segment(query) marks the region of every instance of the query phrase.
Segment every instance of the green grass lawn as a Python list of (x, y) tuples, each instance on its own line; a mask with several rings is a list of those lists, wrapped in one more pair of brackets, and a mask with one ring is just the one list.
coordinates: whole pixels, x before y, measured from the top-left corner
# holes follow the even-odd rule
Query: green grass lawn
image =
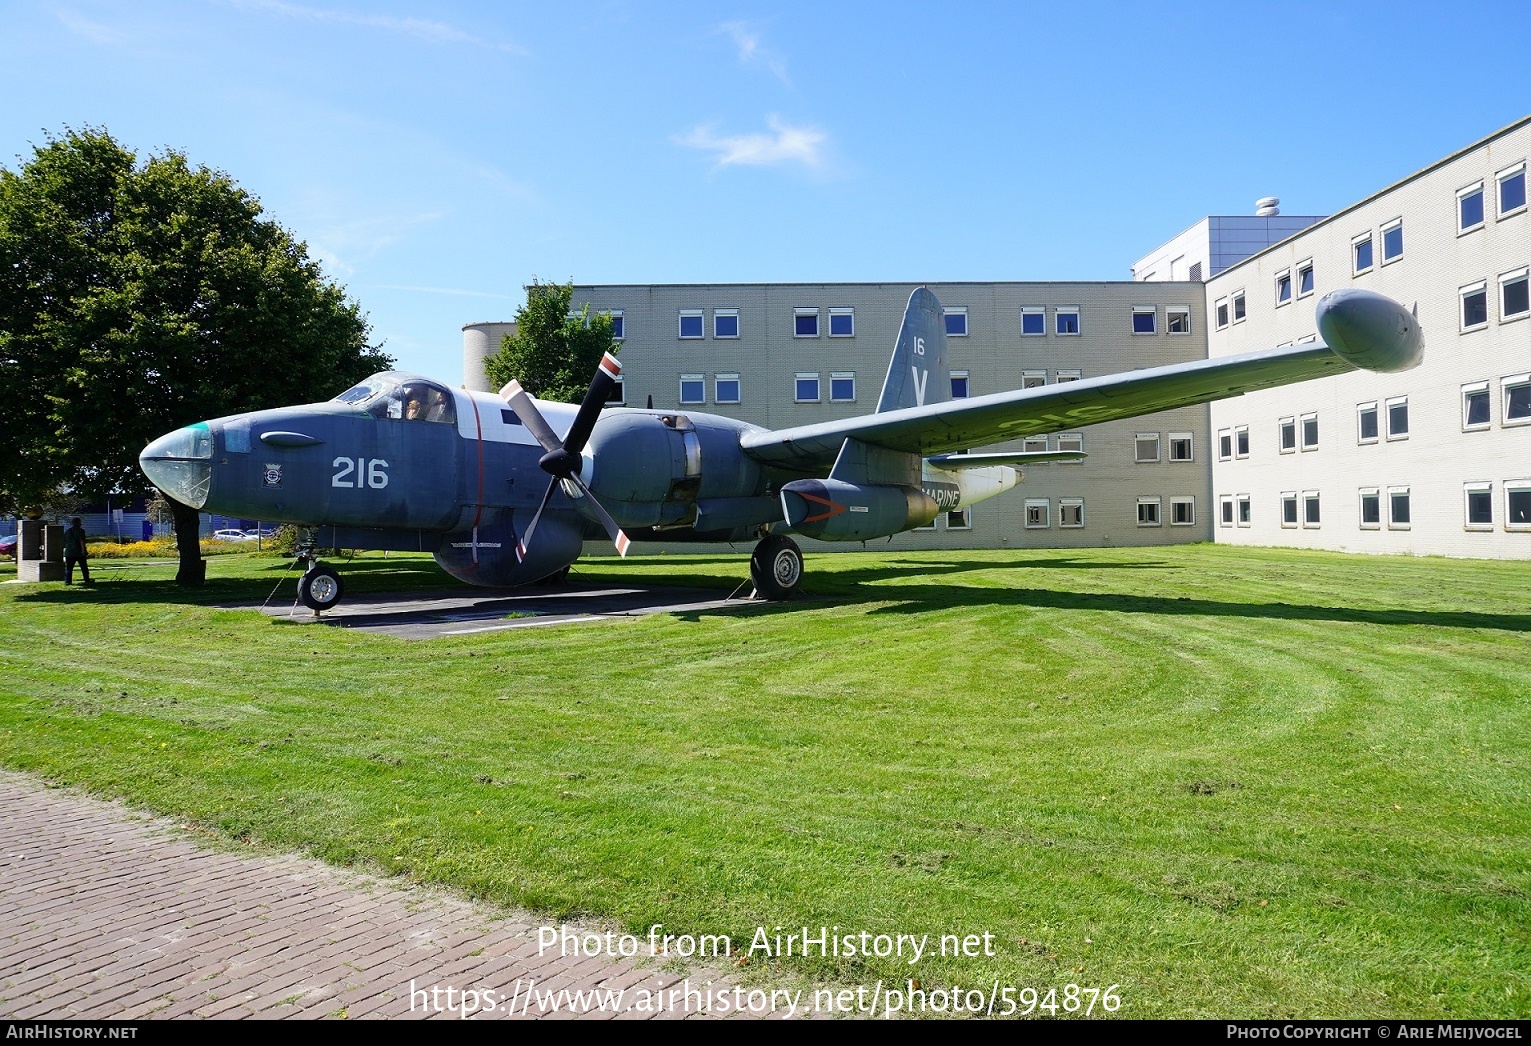
[[(1120, 986), (1121, 1016), (1531, 1016), (1531, 564), (1188, 546), (1126, 550), (810, 554), (807, 602), (411, 642), (206, 605), (267, 596), (288, 563), (240, 555), (211, 560), (206, 590), (177, 590), (169, 566), (127, 566), (95, 588), (0, 587), (0, 762), (240, 837), (447, 885), (474, 897), (674, 933), (727, 933), (742, 947), (757, 929), (841, 926), (842, 932), (994, 934), (995, 957), (781, 961), (765, 973), (820, 984), (915, 978), (934, 985)], [(583, 580), (659, 579), (731, 589), (745, 574), (742, 556), (583, 561)], [(452, 586), (426, 559), (368, 555), (345, 569), (350, 591)], [(291, 574), (276, 599), (292, 601)]]

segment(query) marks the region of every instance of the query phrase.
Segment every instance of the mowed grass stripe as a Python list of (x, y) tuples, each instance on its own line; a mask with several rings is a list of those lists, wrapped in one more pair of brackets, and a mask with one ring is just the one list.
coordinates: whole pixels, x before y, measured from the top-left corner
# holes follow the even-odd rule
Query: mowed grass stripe
[[(0, 760), (254, 840), (446, 884), (479, 897), (675, 932), (726, 932), (743, 944), (757, 925), (929, 933), (993, 931), (1002, 945), (994, 959), (783, 963), (775, 975), (853, 982), (916, 976), (924, 983), (1123, 984), (1127, 1015), (1528, 1016), (1527, 694), (1531, 689), (1529, 566), (1197, 546), (1184, 548), (811, 555), (808, 602), (780, 607), (409, 642), (196, 605), (265, 597), (287, 564), (247, 556), (215, 559), (205, 594), (177, 592), (166, 568), (145, 567), (93, 592), (6, 588), (0, 618)], [(742, 572), (742, 556), (586, 561), (583, 576), (598, 581), (662, 580), (732, 589)], [(361, 557), (347, 572), (352, 589), (449, 585), (426, 559)]]

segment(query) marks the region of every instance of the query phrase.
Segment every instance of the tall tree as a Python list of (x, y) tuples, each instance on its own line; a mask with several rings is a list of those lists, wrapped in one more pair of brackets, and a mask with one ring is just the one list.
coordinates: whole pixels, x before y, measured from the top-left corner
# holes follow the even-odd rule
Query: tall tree
[(618, 353), (619, 346), (614, 337), (612, 316), (604, 313), (592, 315), (587, 302), (578, 313), (571, 312), (573, 284), (545, 284), (534, 281), (527, 289), (527, 301), (516, 313), (517, 332), (503, 337), (501, 349), (485, 361), (486, 374), (496, 388), (514, 378), (531, 394), (543, 399), (565, 402), (580, 402), (605, 352)]
[[(0, 447), (0, 507), (17, 508), (60, 488), (95, 497), (144, 489), (136, 456), (151, 439), (183, 425), (227, 414), (322, 398), (393, 362), (368, 342), (369, 324), (344, 289), (328, 281), (300, 241), (263, 215), (260, 203), (222, 172), (191, 166), (183, 153), (168, 151), (141, 161), (102, 129), (87, 129), (49, 138), (16, 173), (0, 167)], [(202, 580), (197, 511), (177, 505), (175, 523), (182, 563), (178, 581), (195, 585)]]

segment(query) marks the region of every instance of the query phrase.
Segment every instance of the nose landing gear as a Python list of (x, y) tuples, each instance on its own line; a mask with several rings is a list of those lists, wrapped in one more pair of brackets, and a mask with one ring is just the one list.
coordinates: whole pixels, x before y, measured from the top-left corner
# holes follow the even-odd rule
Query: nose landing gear
[(308, 540), (300, 544), (296, 551), (298, 562), (306, 564), (305, 571), (298, 581), (298, 600), (318, 614), (335, 607), (341, 600), (344, 593), (344, 585), (338, 572), (318, 560), (318, 549), (314, 546), (311, 531)]

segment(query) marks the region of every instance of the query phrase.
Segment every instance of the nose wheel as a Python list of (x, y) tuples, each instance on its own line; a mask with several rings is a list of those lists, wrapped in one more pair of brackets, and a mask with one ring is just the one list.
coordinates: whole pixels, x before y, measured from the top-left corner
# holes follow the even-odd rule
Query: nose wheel
[(800, 592), (800, 585), (804, 571), (802, 555), (798, 546), (789, 538), (779, 535), (769, 535), (761, 540), (752, 552), (750, 569), (752, 581), (757, 594), (769, 600), (780, 601), (791, 599)]
[(342, 580), (337, 572), (329, 566), (314, 562), (301, 577), (298, 584), (298, 599), (306, 606), (318, 613), (331, 609), (340, 602), (344, 591)]

